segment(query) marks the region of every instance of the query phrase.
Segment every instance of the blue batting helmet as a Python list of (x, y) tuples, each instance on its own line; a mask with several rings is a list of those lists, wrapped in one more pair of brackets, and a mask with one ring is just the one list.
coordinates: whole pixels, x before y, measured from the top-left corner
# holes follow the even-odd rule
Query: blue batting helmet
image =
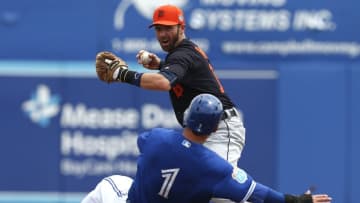
[(187, 109), (184, 114), (184, 125), (192, 130), (195, 134), (200, 135), (209, 135), (217, 129), (218, 125), (223, 113), (223, 108), (222, 104), (218, 98), (210, 94), (201, 94), (195, 97), (194, 97), (190, 105)]

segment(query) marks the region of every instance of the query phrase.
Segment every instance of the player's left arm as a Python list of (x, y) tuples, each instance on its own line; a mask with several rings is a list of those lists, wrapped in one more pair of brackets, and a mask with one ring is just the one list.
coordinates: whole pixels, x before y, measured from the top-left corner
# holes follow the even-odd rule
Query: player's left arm
[(140, 84), (140, 87), (145, 88), (143, 89), (158, 90), (169, 91), (171, 88), (171, 83), (168, 78), (166, 78), (163, 74), (157, 73), (143, 73), (142, 76)]
[(117, 56), (110, 52), (99, 52), (96, 57), (96, 71), (99, 79), (105, 82), (109, 83), (118, 82), (122, 82), (137, 86), (145, 89), (165, 91), (169, 91), (171, 89), (171, 85), (176, 79), (176, 74), (173, 73), (165, 69), (161, 70), (157, 73), (141, 73), (136, 71), (130, 70), (128, 66), (125, 61)]

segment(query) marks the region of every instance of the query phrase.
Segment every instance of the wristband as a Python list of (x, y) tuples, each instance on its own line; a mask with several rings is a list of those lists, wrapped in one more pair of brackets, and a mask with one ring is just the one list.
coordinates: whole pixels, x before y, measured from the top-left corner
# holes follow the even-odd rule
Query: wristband
[(144, 73), (139, 73), (135, 71), (133, 71), (127, 70), (126, 74), (124, 74), (124, 79), (123, 81), (130, 84), (140, 87), (141, 78), (143, 74)]
[(285, 194), (285, 203), (313, 203), (312, 199), (312, 195), (307, 194), (299, 195), (301, 196), (296, 196), (288, 194)]
[(124, 82), (140, 87), (141, 78), (143, 73), (139, 73), (135, 71), (132, 71), (126, 68), (121, 67), (114, 71), (113, 77), (115, 77), (117, 81)]

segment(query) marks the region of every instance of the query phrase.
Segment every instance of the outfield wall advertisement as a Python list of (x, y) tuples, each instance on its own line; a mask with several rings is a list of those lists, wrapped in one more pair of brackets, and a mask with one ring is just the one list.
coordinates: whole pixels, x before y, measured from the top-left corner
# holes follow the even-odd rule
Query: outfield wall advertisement
[[(157, 127), (179, 128), (171, 108), (164, 102), (157, 103), (146, 99), (139, 100), (135, 97), (145, 97), (152, 98), (151, 94), (134, 93), (129, 86), (113, 88), (94, 79), (88, 79), (40, 78), (33, 77), (21, 79), (21, 84), (14, 85), (20, 78), (1, 78), (1, 87), (7, 87), (11, 85), (12, 91), (17, 92), (16, 96), (7, 96), (8, 104), (2, 107), (1, 120), (5, 120), (5, 125), (1, 128), (2, 141), (0, 145), (3, 159), (1, 178), (1, 190), (53, 190), (80, 191), (90, 185), (94, 185), (99, 178), (111, 174), (119, 174), (134, 176), (136, 169), (136, 160), (138, 153), (136, 139), (139, 132)], [(22, 174), (24, 178), (18, 180), (17, 174)], [(166, 94), (162, 98), (167, 101)], [(14, 184), (21, 181), (22, 184)]]
[[(360, 31), (354, 19), (360, 19), (360, 14), (356, 11), (360, 4), (356, 0), (330, 1), (322, 0), (314, 1), (308, 0), (300, 1), (278, 0), (158, 0), (154, 1), (132, 0), (114, 0), (105, 2), (100, 0), (76, 1), (67, 0), (55, 2), (41, 0), (34, 2), (19, 3), (15, 1), (3, 3), (0, 9), (0, 30), (2, 37), (0, 41), (2, 48), (0, 52), (0, 58), (21, 59), (89, 60), (94, 58), (98, 50), (111, 50), (128, 60), (135, 60), (136, 53), (141, 49), (147, 49), (159, 54), (163, 54), (155, 38), (154, 30), (147, 28), (152, 20), (152, 14), (156, 6), (169, 3), (177, 5), (184, 10), (186, 23), (186, 35), (195, 41), (206, 51), (213, 62), (222, 69), (227, 64), (237, 63), (241, 60), (258, 61), (274, 61), (290, 59), (359, 59), (360, 53)], [(40, 46), (42, 49), (33, 49)]]
[[(235, 57), (240, 56), (244, 59), (260, 58), (273, 60), (295, 57), (333, 56), (347, 58), (358, 58), (360, 54), (360, 45), (357, 36), (358, 31), (349, 24), (353, 17), (344, 14), (344, 8), (335, 2), (323, 1), (307, 1), (267, 0), (227, 0), (223, 1), (211, 0), (190, 1), (186, 0), (174, 0), (170, 2), (183, 8), (188, 30), (188, 36), (197, 41), (213, 60), (239, 60)], [(119, 54), (133, 54), (143, 47), (159, 53), (162, 49), (158, 46), (152, 30), (147, 30), (147, 25), (151, 23), (152, 12), (157, 5), (164, 4), (165, 1), (130, 1), (126, 0), (118, 3), (113, 18), (113, 27), (115, 31), (111, 37), (111, 48)], [(139, 19), (139, 23), (134, 26), (128, 19)], [(344, 1), (342, 5), (349, 5), (356, 2)]]
[[(294, 110), (304, 113), (303, 109), (316, 113), (319, 109), (311, 102), (302, 109), (296, 107), (311, 98), (307, 93), (319, 89), (319, 92), (329, 92), (330, 97), (323, 97), (315, 91), (320, 107), (333, 102), (333, 81), (327, 86), (320, 80), (326, 76), (334, 64), (343, 71), (333, 78), (343, 80), (338, 92), (344, 105), (333, 104), (342, 116), (345, 108), (348, 112), (345, 116), (337, 117), (339, 123), (348, 125), (337, 134), (339, 125), (333, 125), (332, 134), (344, 139), (344, 157), (338, 157), (339, 163), (326, 169), (327, 173), (322, 173), (326, 178), (318, 180), (317, 186), (331, 186), (332, 175), (342, 170), (347, 174), (343, 182), (345, 189), (339, 193), (329, 190), (337, 201), (356, 199), (355, 186), (357, 176), (352, 174), (358, 167), (356, 160), (356, 121), (357, 81), (360, 55), (359, 2), (355, 0), (331, 1), (323, 0), (312, 1), (268, 0), (163, 0), (150, 1), (140, 0), (73, 0), (51, 1), (46, 0), (28, 1), (14, 0), (1, 3), (0, 11), (0, 90), (2, 94), (0, 105), (0, 158), (1, 162), (0, 185), (0, 203), (8, 203), (14, 198), (19, 196), (19, 191), (32, 192), (55, 192), (88, 192), (103, 176), (115, 173), (134, 176), (137, 153), (136, 138), (140, 132), (156, 127), (179, 128), (171, 108), (167, 93), (146, 91), (127, 85), (111, 85), (100, 82), (95, 76), (94, 61), (97, 52), (105, 50), (112, 51), (127, 61), (131, 70), (140, 70), (135, 58), (137, 52), (141, 49), (147, 49), (162, 57), (166, 54), (161, 51), (153, 30), (148, 28), (155, 6), (167, 3), (178, 5), (184, 10), (186, 22), (186, 36), (196, 42), (205, 50), (228, 93), (237, 105), (244, 118), (247, 135), (246, 145), (240, 163), (257, 180), (276, 188), (289, 181), (284, 189), (294, 192), (304, 185), (293, 185), (291, 167), (286, 160), (299, 161), (292, 156), (296, 151), (281, 153), (283, 137), (300, 134), (296, 127), (314, 117), (300, 116), (292, 113), (293, 108), (283, 108), (295, 106)], [(329, 139), (327, 133), (315, 133), (323, 126), (315, 124), (334, 118), (326, 114), (318, 113), (319, 118), (312, 125), (311, 132), (304, 128), (307, 137), (313, 134), (325, 145), (330, 146), (338, 139)], [(299, 148), (308, 150), (309, 154), (318, 153), (317, 148), (304, 147), (296, 143)], [(314, 85), (306, 91), (302, 83), (308, 84), (309, 76)], [(54, 200), (46, 202), (61, 202), (55, 193)], [(314, 72), (317, 68), (324, 69), (319, 75)], [(310, 71), (305, 75), (298, 75), (304, 70)], [(305, 184), (306, 180), (295, 174)], [(285, 134), (281, 129), (289, 129)], [(310, 178), (312, 174), (302, 174)], [(333, 159), (326, 163), (335, 163)], [(282, 115), (288, 116), (284, 121)], [(289, 91), (292, 87), (297, 91)]]
[[(120, 174), (134, 177), (136, 170), (136, 161), (139, 153), (137, 147), (136, 140), (139, 133), (157, 127), (181, 129), (177, 122), (170, 103), (167, 92), (162, 92), (143, 90), (127, 84), (106, 84), (96, 78), (92, 63), (86, 63), (88, 75), (78, 76), (67, 75), (64, 71), (68, 67), (62, 67), (46, 72), (46, 76), (40, 74), (39, 64), (32, 67), (31, 71), (21, 72), (21, 64), (7, 64), (1, 63), (2, 67), (9, 67), (10, 72), (6, 72), (5, 68), (0, 71), (0, 92), (9, 92), (2, 100), (0, 119), (2, 121), (0, 149), (0, 158), (2, 162), (0, 177), (0, 191), (40, 191), (85, 192), (90, 190), (101, 178), (113, 174)], [(261, 145), (256, 139), (269, 140), (274, 142), (274, 105), (275, 78), (261, 78), (253, 80), (241, 79), (224, 79), (224, 85), (242, 113), (244, 117), (249, 136), (249, 152), (244, 152), (242, 165), (257, 169), (252, 170), (252, 174), (262, 177), (263, 181), (274, 185), (275, 176), (268, 177), (269, 173), (275, 174), (275, 162), (275, 145), (265, 146), (261, 149), (273, 154), (272, 158), (264, 158), (261, 154), (255, 155), (251, 152)], [(258, 109), (264, 109), (262, 118), (267, 118), (263, 121), (252, 116)], [(266, 173), (261, 165), (268, 162)], [(254, 160), (264, 160), (261, 164), (255, 164)], [(48, 63), (48, 70), (52, 69), (53, 63)], [(259, 124), (263, 125), (260, 131), (255, 126)], [(253, 96), (245, 96), (251, 92)], [(268, 134), (265, 138), (263, 130)], [(247, 162), (246, 157), (251, 157)]]

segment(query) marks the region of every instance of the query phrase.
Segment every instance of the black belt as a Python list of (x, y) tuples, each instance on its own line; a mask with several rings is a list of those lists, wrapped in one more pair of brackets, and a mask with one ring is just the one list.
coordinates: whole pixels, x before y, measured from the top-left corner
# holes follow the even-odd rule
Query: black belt
[(230, 118), (234, 116), (237, 116), (237, 113), (235, 109), (233, 108), (229, 109), (224, 110), (224, 112), (221, 119), (223, 120), (226, 119)]

